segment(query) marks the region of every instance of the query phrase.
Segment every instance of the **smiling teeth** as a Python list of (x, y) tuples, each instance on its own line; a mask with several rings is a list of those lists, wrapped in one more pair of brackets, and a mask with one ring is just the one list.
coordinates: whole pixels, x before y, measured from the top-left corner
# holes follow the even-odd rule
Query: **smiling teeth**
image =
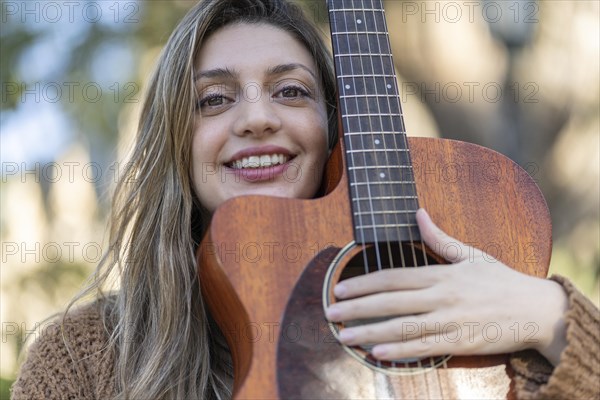
[(282, 154), (274, 154), (270, 155), (265, 155), (245, 157), (240, 160), (237, 160), (231, 163), (231, 167), (235, 169), (254, 168), (260, 168), (283, 164), (288, 161), (288, 157)]

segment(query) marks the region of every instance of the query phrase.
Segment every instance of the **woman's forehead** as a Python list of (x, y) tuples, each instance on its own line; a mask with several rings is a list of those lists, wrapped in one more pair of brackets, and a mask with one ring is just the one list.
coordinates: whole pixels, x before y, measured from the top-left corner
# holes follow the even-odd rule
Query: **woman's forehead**
[(278, 27), (264, 23), (238, 23), (228, 25), (214, 32), (201, 46), (195, 65), (196, 69), (196, 76), (204, 71), (226, 67), (239, 70), (257, 63), (268, 65), (299, 63), (305, 65), (314, 71), (314, 61), (310, 53), (301, 42), (296, 39), (292, 34)]

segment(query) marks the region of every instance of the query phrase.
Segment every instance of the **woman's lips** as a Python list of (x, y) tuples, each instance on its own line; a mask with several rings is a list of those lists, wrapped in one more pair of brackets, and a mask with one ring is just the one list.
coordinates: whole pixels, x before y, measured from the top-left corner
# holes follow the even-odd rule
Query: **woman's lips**
[(296, 156), (285, 148), (273, 145), (265, 145), (267, 146), (252, 147), (244, 149), (235, 153), (228, 162), (223, 165), (227, 168), (230, 173), (248, 182), (260, 182), (272, 180), (286, 172), (292, 161)]
[(292, 158), (282, 164), (278, 164), (276, 165), (246, 168), (233, 168), (230, 166), (226, 166), (229, 172), (233, 174), (238, 178), (248, 182), (262, 182), (272, 180), (285, 174), (289, 167), (293, 164), (292, 162), (293, 158)]
[(245, 158), (266, 156), (279, 155), (287, 156), (290, 160), (294, 155), (286, 148), (274, 145), (266, 145), (260, 146), (250, 147), (243, 149), (233, 154), (229, 160), (223, 164), (229, 165), (237, 161), (241, 161)]

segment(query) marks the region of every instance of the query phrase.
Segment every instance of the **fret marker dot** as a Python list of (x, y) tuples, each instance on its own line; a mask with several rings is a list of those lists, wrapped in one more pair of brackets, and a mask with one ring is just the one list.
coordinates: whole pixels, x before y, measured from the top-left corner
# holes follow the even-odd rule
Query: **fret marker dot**
[(391, 84), (387, 84), (387, 88), (390, 89), (392, 88)]
[(381, 173), (378, 175), (382, 178), (385, 178), (385, 173), (381, 172), (383, 173)]
[(345, 89), (350, 89), (351, 87), (351, 86), (347, 84), (346, 86), (345, 84)]
[(357, 19), (356, 23), (357, 21), (357, 24), (361, 24), (362, 22), (362, 20), (361, 19)]
[(380, 143), (380, 140), (379, 139), (375, 139), (374, 143), (377, 145), (381, 144)]

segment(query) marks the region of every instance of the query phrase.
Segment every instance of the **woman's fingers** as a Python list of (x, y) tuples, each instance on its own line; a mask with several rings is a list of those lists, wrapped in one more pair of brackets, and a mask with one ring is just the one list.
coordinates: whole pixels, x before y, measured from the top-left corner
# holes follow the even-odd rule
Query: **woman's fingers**
[(333, 304), (326, 311), (326, 316), (329, 320), (337, 322), (368, 318), (389, 317), (407, 314), (418, 314), (430, 311), (438, 305), (440, 301), (439, 295), (435, 291), (428, 289), (418, 290), (383, 292), (374, 294)]
[[(415, 316), (394, 318), (379, 322), (346, 328), (342, 329), (339, 334), (340, 341), (349, 346), (369, 343), (374, 344), (397, 342), (401, 343), (432, 334), (440, 334), (440, 323), (434, 321), (430, 314), (426, 316)], [(455, 329), (453, 327), (448, 329)]]
[(473, 254), (473, 249), (460, 241), (448, 235), (435, 225), (428, 214), (424, 209), (419, 209), (416, 214), (416, 217), (423, 241), (437, 254), (441, 256), (448, 261), (452, 263), (457, 263), (469, 259)]
[[(440, 340), (439, 335), (432, 335), (420, 337), (416, 339), (399, 342), (386, 343), (377, 345), (372, 348), (372, 353), (375, 358), (384, 361), (392, 361), (396, 360), (433, 357), (442, 356), (450, 354), (457, 355), (470, 354), (474, 352), (481, 354), (485, 352), (474, 350), (476, 348), (486, 349), (480, 343), (458, 344), (456, 342), (445, 340)], [(455, 331), (449, 334), (456, 334)]]
[(371, 351), (374, 357), (383, 360), (396, 360), (404, 358), (441, 356), (448, 354), (458, 355), (479, 354), (491, 354), (503, 352), (511, 346), (511, 339), (515, 333), (509, 328), (502, 328), (499, 324), (492, 322), (485, 323), (474, 321), (452, 321), (443, 318), (439, 313), (434, 312), (417, 316), (408, 316), (391, 319), (381, 322), (341, 329), (338, 337), (342, 343), (349, 346), (355, 346), (368, 344), (373, 346)]
[(347, 299), (375, 293), (402, 290), (414, 290), (427, 288), (433, 286), (442, 279), (443, 267), (437, 266), (432, 266), (425, 268), (397, 268), (387, 269), (344, 280), (336, 285), (334, 289), (334, 294), (340, 299)]

